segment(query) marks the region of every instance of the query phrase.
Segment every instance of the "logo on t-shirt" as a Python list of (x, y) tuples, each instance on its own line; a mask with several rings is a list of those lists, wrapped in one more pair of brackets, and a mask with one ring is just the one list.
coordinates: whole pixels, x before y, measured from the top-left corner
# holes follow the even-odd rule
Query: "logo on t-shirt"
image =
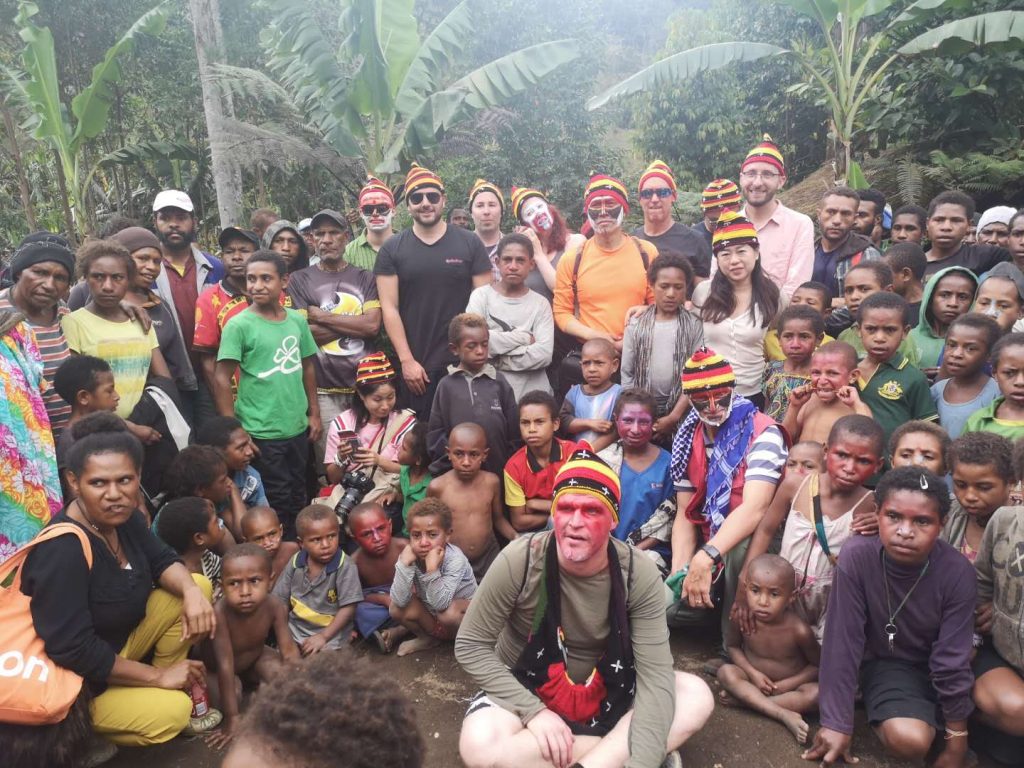
[(904, 390), (897, 380), (891, 380), (880, 386), (877, 391), (878, 395), (883, 398), (896, 401), (902, 399), (904, 392)]
[[(338, 291), (334, 295), (334, 299), (321, 303), (321, 309), (336, 315), (358, 316), (363, 314), (362, 300), (350, 293)], [(343, 336), (320, 347), (325, 354), (336, 356), (362, 356), (365, 349), (365, 343), (363, 339)]]
[(274, 354), (274, 361), (277, 365), (256, 375), (260, 379), (265, 379), (279, 373), (285, 375), (292, 374), (301, 370), (302, 362), (298, 339), (295, 335), (289, 335), (283, 339), (279, 348)]

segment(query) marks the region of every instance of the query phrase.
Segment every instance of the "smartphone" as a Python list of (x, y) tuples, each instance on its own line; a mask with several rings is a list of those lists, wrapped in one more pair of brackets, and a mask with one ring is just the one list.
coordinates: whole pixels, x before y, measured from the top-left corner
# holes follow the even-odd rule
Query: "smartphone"
[(361, 447), (358, 437), (353, 430), (343, 430), (339, 432), (339, 447), (344, 444), (348, 444), (353, 452), (358, 451)]

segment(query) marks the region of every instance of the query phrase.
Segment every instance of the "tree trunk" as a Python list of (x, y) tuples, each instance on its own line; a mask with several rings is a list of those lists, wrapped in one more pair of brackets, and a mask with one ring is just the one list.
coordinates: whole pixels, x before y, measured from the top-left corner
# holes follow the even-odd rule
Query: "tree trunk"
[(58, 185), (66, 230), (65, 235), (70, 242), (73, 248), (76, 247), (79, 240), (72, 211), (69, 202), (69, 197), (65, 175), (61, 158), (58, 152), (54, 151), (54, 156)]
[(222, 128), (225, 118), (234, 117), (231, 102), (224, 99), (211, 74), (211, 65), (223, 62), (223, 49), (218, 0), (189, 0), (196, 46), (207, 132), (210, 140), (211, 166), (217, 200), (221, 228), (241, 223), (242, 217), (242, 185), (241, 170), (222, 139)]
[(10, 142), (10, 150), (18, 178), (19, 190), (25, 216), (30, 232), (35, 232), (38, 228), (28, 180), (17, 139), (15, 122), (6, 105), (1, 106), (4, 125)]

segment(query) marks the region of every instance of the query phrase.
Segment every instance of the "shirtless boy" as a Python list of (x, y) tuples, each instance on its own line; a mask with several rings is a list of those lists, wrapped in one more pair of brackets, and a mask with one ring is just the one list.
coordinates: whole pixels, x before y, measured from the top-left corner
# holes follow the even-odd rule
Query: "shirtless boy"
[(730, 624), (727, 640), (731, 662), (723, 665), (716, 674), (723, 689), (721, 697), (724, 702), (736, 701), (785, 725), (800, 744), (806, 743), (809, 727), (802, 715), (817, 708), (817, 681), (820, 650), (811, 628), (791, 610), (795, 594), (793, 567), (778, 555), (762, 554), (748, 565), (745, 588), (746, 600), (758, 622), (758, 632), (744, 636), (735, 621)]
[(452, 510), (453, 524), (451, 542), (459, 548), (469, 560), (478, 583), (501, 550), (495, 533), (510, 541), (516, 538), (516, 532), (504, 515), (501, 482), (497, 475), (480, 469), (488, 454), (486, 435), (480, 426), (467, 422), (455, 426), (450, 433), (447, 450), (453, 469), (432, 480), (427, 490), (427, 498), (439, 498)]
[[(239, 720), (239, 684), (236, 680), (255, 686), (266, 681), (283, 662), (297, 660), (300, 654), (288, 628), (288, 609), (281, 601), (269, 599), (271, 558), (264, 548), (254, 543), (243, 543), (232, 547), (223, 555), (222, 568), (223, 598), (217, 602), (215, 609), (218, 631), (207, 644), (204, 655), (208, 670), (216, 672), (216, 684), (211, 680), (210, 693), (219, 704), (224, 716), (220, 729), (208, 737), (207, 742), (216, 749), (225, 746), (233, 736)], [(278, 649), (266, 646), (264, 641), (272, 631), (276, 639)]]
[(242, 516), (241, 531), (244, 541), (259, 545), (270, 555), (272, 562), (270, 587), (271, 589), (290, 558), (299, 551), (299, 545), (291, 541), (282, 541), (283, 527), (275, 511), (269, 507), (252, 507)]
[(356, 506), (349, 514), (348, 524), (352, 537), (359, 547), (352, 558), (357, 568), (363, 593), (363, 601), (356, 606), (356, 628), (362, 637), (374, 640), (382, 653), (390, 653), (396, 641), (408, 633), (404, 626), (389, 627), (390, 589), (395, 577), (395, 567), (399, 557), (409, 542), (406, 538), (392, 537), (392, 524), (383, 508), (377, 502), (366, 502)]
[(853, 347), (845, 342), (833, 341), (822, 346), (815, 351), (811, 359), (811, 383), (791, 390), (789, 407), (782, 425), (794, 442), (809, 441), (825, 444), (834, 423), (840, 418), (855, 413), (871, 416), (870, 409), (860, 400), (856, 387), (852, 386), (857, 367), (857, 354)]

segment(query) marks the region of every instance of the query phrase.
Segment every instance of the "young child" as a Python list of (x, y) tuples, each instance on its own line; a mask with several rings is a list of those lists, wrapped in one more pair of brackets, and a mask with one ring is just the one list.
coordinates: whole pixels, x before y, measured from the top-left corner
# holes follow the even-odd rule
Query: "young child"
[(809, 441), (821, 445), (825, 443), (834, 423), (841, 417), (857, 413), (870, 416), (871, 412), (861, 400), (852, 382), (856, 379), (857, 355), (852, 346), (840, 341), (834, 341), (820, 347), (811, 357), (810, 384), (793, 389), (789, 394), (789, 404), (782, 425), (794, 441)]
[(808, 305), (788, 306), (778, 317), (776, 327), (785, 361), (770, 361), (765, 367), (762, 386), (765, 402), (764, 413), (778, 422), (782, 422), (789, 406), (789, 394), (793, 390), (810, 382), (811, 359), (815, 349), (819, 346), (824, 334), (824, 322), (822, 316)]
[(196, 433), (196, 444), (212, 446), (222, 453), (229, 474), (246, 508), (266, 507), (268, 502), (260, 473), (251, 464), (256, 454), (256, 448), (250, 436), (238, 420), (232, 417), (217, 416), (208, 419), (200, 425)]
[(71, 355), (57, 368), (53, 380), (54, 389), (71, 407), (71, 416), (55, 445), (57, 465), (66, 501), (70, 500), (68, 487), (64, 479), (65, 458), (75, 440), (71, 433), (71, 427), (85, 416), (98, 412), (115, 413), (119, 399), (110, 365), (103, 359), (89, 355)]
[(890, 247), (885, 253), (883, 259), (893, 273), (892, 290), (907, 301), (909, 314), (915, 319), (919, 317), (924, 288), (923, 279), (927, 264), (925, 253), (918, 242), (898, 242)]
[(439, 383), (434, 398), (428, 426), (428, 449), (433, 461), (430, 469), (434, 477), (452, 469), (447, 454), (447, 438), (453, 427), (464, 422), (477, 423), (485, 433), (487, 452), (485, 467), (491, 473), (500, 474), (509, 456), (515, 449), (518, 438), (516, 402), (512, 387), (488, 360), (489, 348), (489, 333), (486, 320), (478, 315), (465, 313), (456, 316), (449, 325), (449, 349), (460, 360)]
[(993, 346), (991, 358), (994, 378), (1001, 393), (987, 406), (978, 410), (969, 417), (963, 432), (982, 431), (994, 432), (1014, 441), (1024, 437), (1024, 333), (1011, 333), (1004, 336)]
[(313, 504), (302, 509), (296, 519), (296, 529), (302, 550), (292, 557), (274, 586), (273, 594), (289, 607), (288, 627), (294, 640), (299, 644), (302, 655), (307, 656), (326, 650), (335, 650), (346, 646), (351, 633), (356, 604), (363, 600), (357, 570), (339, 546), (339, 522), (333, 510), (325, 505)]
[(999, 393), (998, 385), (985, 371), (991, 351), (1001, 334), (998, 324), (991, 318), (975, 313), (969, 313), (958, 318), (951, 323), (946, 335), (943, 369), (950, 376), (936, 382), (930, 389), (939, 415), (939, 421), (953, 440), (959, 437), (970, 415), (991, 403)]
[(621, 367), (622, 388), (635, 387), (650, 391), (655, 397), (657, 408), (655, 427), (655, 440), (669, 442), (688, 405), (688, 399), (683, 397), (679, 373), (685, 362), (703, 343), (703, 324), (685, 308), (693, 285), (693, 269), (687, 257), (674, 252), (664, 252), (651, 263), (647, 276), (655, 301), (627, 324), (623, 340)]
[(986, 525), (997, 510), (1008, 504), (1015, 475), (1012, 443), (1002, 436), (985, 432), (971, 432), (953, 440), (949, 450), (949, 461), (953, 482), (954, 502), (943, 527), (942, 538), (961, 552), (970, 562), (974, 563), (981, 544)]
[(894, 293), (880, 291), (865, 298), (858, 309), (858, 324), (860, 337), (867, 354), (858, 366), (857, 383), (861, 399), (884, 430), (887, 438), (900, 425), (911, 420), (937, 420), (938, 415), (930, 393), (929, 384), (924, 374), (911, 364), (899, 350), (909, 328), (906, 324), (906, 301)]
[[(892, 290), (892, 272), (884, 262), (873, 261), (859, 264), (848, 272), (844, 281), (844, 294), (847, 308), (852, 319), (856, 318), (857, 310), (864, 299), (875, 293)], [(864, 357), (865, 351), (856, 322), (838, 335), (837, 339), (853, 346), (859, 359)], [(901, 343), (900, 350), (913, 364), (915, 360), (916, 350), (912, 344), (905, 340)], [(911, 317), (908, 309), (906, 323), (915, 324), (917, 320), (916, 316)]]
[(432, 478), (429, 472), (430, 459), (427, 447), (427, 425), (418, 421), (406, 432), (398, 459), (400, 466), (399, 479), (402, 507), (402, 523), (400, 528), (394, 520), (396, 535), (406, 536), (408, 512), (412, 505), (426, 497), (426, 492)]
[(919, 467), (927, 469), (939, 477), (945, 477), (947, 473), (948, 455), (951, 440), (945, 429), (936, 422), (915, 420), (903, 424), (892, 433), (888, 446), (890, 466), (895, 469), (901, 467)]
[(427, 491), (427, 498), (438, 498), (453, 510), (452, 542), (468, 557), (477, 580), (481, 580), (501, 549), (495, 534), (509, 541), (517, 537), (516, 531), (504, 515), (501, 494), (501, 483), (496, 475), (482, 469), (488, 453), (486, 435), (479, 425), (466, 422), (453, 427), (448, 440), (448, 453), (452, 469), (431, 481)]
[(165, 501), (188, 496), (197, 496), (211, 501), (217, 514), (223, 520), (232, 537), (226, 547), (241, 539), (241, 519), (246, 509), (237, 488), (228, 475), (228, 470), (225, 457), (220, 451), (207, 445), (192, 445), (185, 448), (176, 456), (167, 469), (164, 479), (166, 494)]
[(979, 286), (972, 311), (983, 314), (993, 319), (998, 323), (1003, 334), (1022, 330), (1021, 326), (1024, 321), (1024, 273), (1013, 263), (1003, 263), (997, 265), (985, 275)]
[(751, 540), (746, 557), (748, 563), (768, 550), (780, 526), (784, 526), (779, 554), (795, 568), (797, 593), (794, 606), (798, 615), (812, 627), (819, 642), (824, 634), (825, 612), (831, 587), (835, 561), (844, 545), (854, 533), (874, 530), (876, 518), (872, 493), (862, 485), (883, 466), (885, 443), (881, 427), (869, 417), (855, 414), (839, 419), (833, 427), (825, 447), (825, 471), (807, 476), (788, 475), (780, 485), (765, 515)]
[(526, 393), (519, 401), (519, 424), (521, 438), (525, 444), (507, 462), (504, 469), (504, 501), (508, 509), (512, 528), (521, 533), (551, 528), (551, 503), (555, 475), (577, 447), (576, 443), (555, 437), (560, 426), (557, 404), (552, 394), (537, 390)]
[(945, 340), (950, 324), (956, 319), (969, 311), (974, 301), (978, 283), (976, 276), (968, 269), (961, 267), (950, 267), (935, 274), (929, 281), (925, 289), (921, 305), (920, 316), (917, 326), (910, 331), (909, 338), (917, 350), (917, 364), (929, 378), (934, 378), (942, 361)]
[(394, 626), (389, 613), (391, 603), (390, 589), (394, 579), (396, 562), (409, 540), (392, 536), (392, 525), (382, 505), (372, 502), (364, 502), (353, 508), (348, 519), (349, 530), (358, 547), (353, 556), (363, 591), (363, 599), (356, 607), (355, 622), (358, 633), (364, 638), (373, 638), (382, 654), (390, 653), (396, 641), (407, 633), (403, 626)]
[(290, 559), (300, 551), (299, 545), (293, 541), (283, 541), (283, 527), (275, 511), (268, 506), (249, 508), (242, 517), (241, 530), (243, 541), (256, 544), (264, 549), (271, 558), (271, 589), (285, 568)]
[(212, 592), (217, 595), (222, 576), (222, 561), (214, 551), (225, 551), (222, 545), (226, 536), (223, 522), (216, 516), (213, 504), (207, 499), (196, 496), (188, 496), (172, 500), (161, 508), (156, 525), (156, 535), (177, 553), (191, 573), (200, 574), (210, 583)]
[(428, 498), (415, 504), (409, 514), (410, 541), (405, 546), (395, 566), (395, 575), (390, 594), (390, 615), (416, 636), (400, 644), (396, 655), (403, 656), (438, 645), (441, 641), (454, 639), (477, 585), (473, 569), (461, 549), (452, 542), (453, 522), (452, 510), (440, 499)]
[[(252, 302), (248, 308), (240, 312), (224, 327), (215, 370), (215, 399), (219, 415), (237, 417), (259, 448), (259, 455), (254, 463), (262, 478), (269, 503), (280, 515), (288, 538), (294, 537), (294, 517), (306, 502), (306, 475), (310, 441), (315, 442), (322, 432), (313, 361), (318, 350), (308, 324), (300, 313), (281, 307), (280, 299), (288, 281), (285, 260), (276, 252), (261, 250), (251, 256), (246, 266), (246, 283)], [(237, 401), (232, 396), (232, 377), (241, 369)]]
[(584, 383), (571, 386), (561, 406), (559, 417), (562, 431), (566, 436), (576, 440), (588, 442), (596, 452), (613, 442), (615, 438), (614, 424), (611, 419), (614, 406), (622, 387), (612, 382), (612, 378), (619, 366), (619, 359), (614, 345), (606, 339), (591, 339), (584, 343), (581, 350), (581, 369)]
[(489, 330), (489, 353), (493, 364), (504, 376), (511, 386), (516, 400), (531, 390), (552, 391), (545, 369), (551, 362), (554, 345), (554, 327), (551, 306), (548, 300), (527, 286), (526, 280), (534, 265), (534, 249), (531, 240), (520, 232), (503, 236), (496, 246), (495, 258), (501, 280), (473, 289), (465, 312), (485, 317)]
[[(271, 584), (271, 558), (261, 546), (250, 543), (233, 545), (225, 553), (222, 564), (223, 597), (214, 605), (218, 632), (204, 644), (204, 659), (208, 672), (216, 674), (209, 677), (211, 697), (223, 712), (221, 728), (207, 738), (207, 743), (216, 748), (224, 747), (235, 734), (239, 719), (238, 685), (254, 688), (269, 681), (275, 671), (285, 662), (295, 661), (301, 656), (288, 628), (288, 610), (281, 601), (269, 599)], [(264, 642), (272, 634), (276, 641), (276, 648), (268, 647)]]
[[(383, 496), (397, 491), (399, 486), (399, 453), (405, 434), (417, 421), (412, 410), (396, 409), (397, 390), (395, 386), (395, 372), (387, 356), (380, 351), (360, 359), (355, 376), (355, 396), (351, 408), (340, 413), (329, 425), (325, 447), (325, 466), (328, 483), (339, 484), (347, 472), (360, 470), (374, 481), (374, 487), (364, 495), (364, 501), (378, 501)], [(326, 503), (333, 508), (344, 492), (340, 484)]]
[(757, 633), (742, 635), (735, 621), (730, 624), (727, 641), (730, 660), (718, 670), (717, 677), (723, 689), (723, 701), (734, 700), (784, 724), (800, 744), (806, 743), (809, 727), (801, 715), (817, 709), (817, 682), (820, 648), (811, 629), (792, 608), (795, 595), (794, 571), (790, 563), (777, 555), (763, 554), (753, 560), (748, 567), (745, 588), (746, 601), (758, 622)]
[(791, 447), (787, 456), (785, 471), (787, 476), (793, 474), (805, 477), (812, 473), (822, 473), (825, 469), (823, 444), (807, 440), (802, 440)]
[[(827, 286), (817, 281), (807, 281), (797, 288), (790, 300), (789, 307), (798, 306), (807, 306), (819, 313), (827, 329), (832, 300), (831, 294)], [(780, 343), (777, 330), (773, 328), (766, 334), (764, 344), (765, 360), (770, 361), (781, 361), (786, 359)], [(820, 345), (829, 343), (836, 340), (826, 332), (822, 338)]]

